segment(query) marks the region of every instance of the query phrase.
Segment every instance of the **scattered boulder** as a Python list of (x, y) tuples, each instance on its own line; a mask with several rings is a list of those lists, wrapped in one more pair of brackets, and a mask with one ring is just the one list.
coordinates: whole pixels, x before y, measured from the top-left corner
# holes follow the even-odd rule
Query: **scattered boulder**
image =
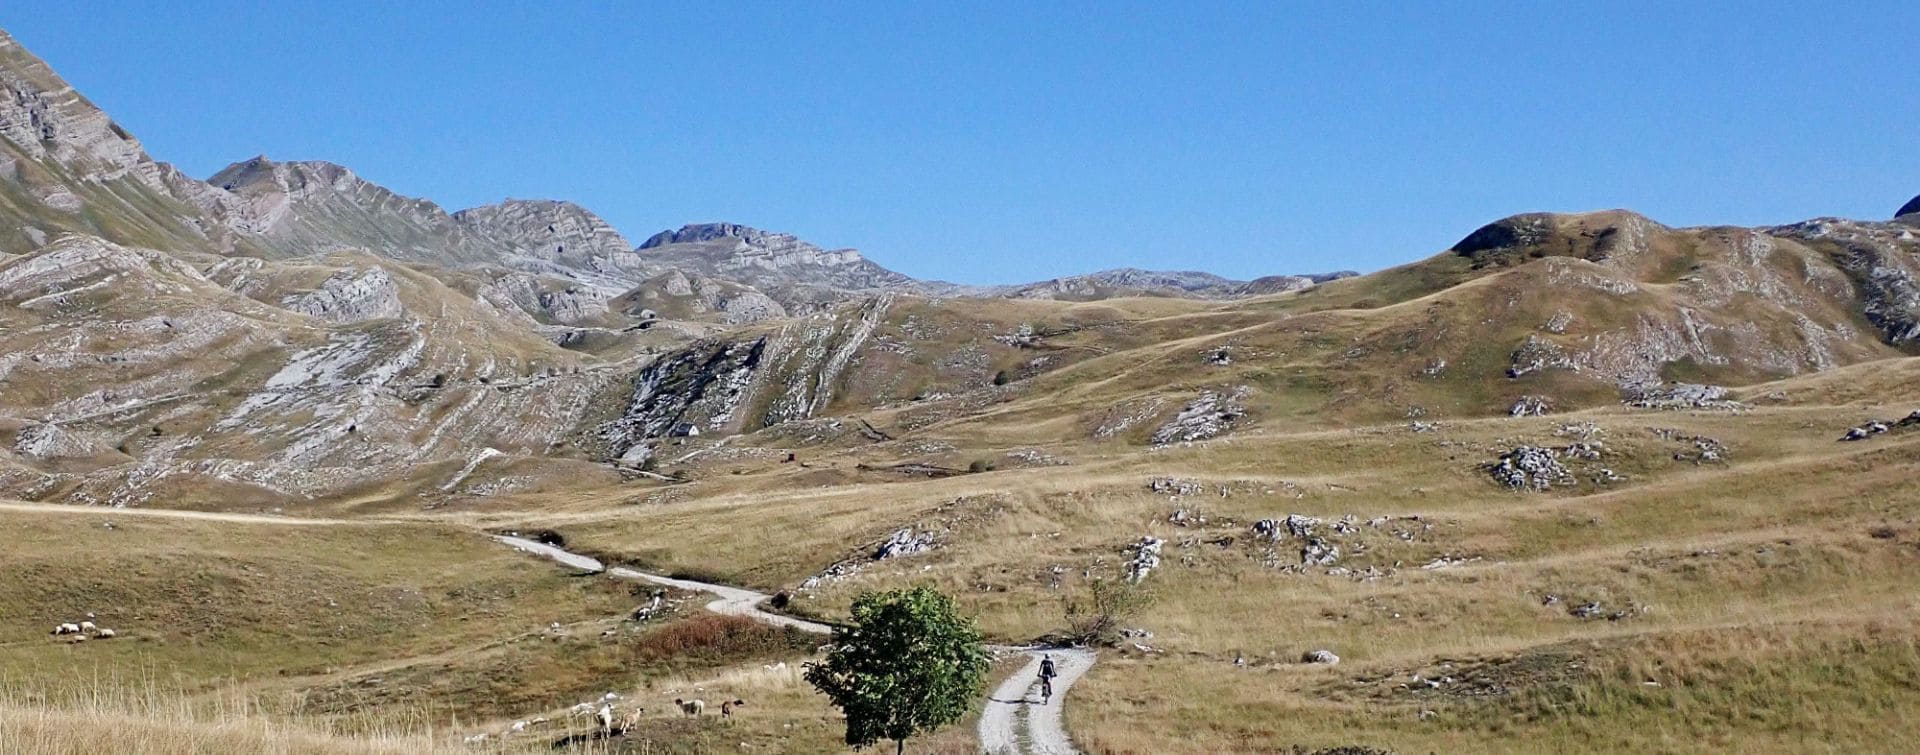
[(1744, 404), (1727, 398), (1728, 389), (1722, 386), (1705, 384), (1681, 383), (1667, 384), (1649, 383), (1632, 385), (1623, 388), (1623, 400), (1628, 405), (1640, 408), (1675, 410), (1692, 409), (1712, 409), (1735, 410), (1746, 408)]
[(1509, 414), (1514, 417), (1535, 416), (1543, 416), (1551, 410), (1551, 402), (1547, 397), (1529, 395), (1520, 397), (1509, 409)]
[(1154, 432), (1150, 440), (1154, 447), (1211, 438), (1226, 432), (1244, 413), (1242, 401), (1250, 390), (1244, 386), (1229, 392), (1207, 391), (1186, 405), (1171, 419)]
[(931, 550), (935, 543), (934, 533), (930, 532), (915, 533), (911, 526), (895, 531), (873, 551), (873, 560), (882, 560), (921, 553)]
[(1340, 662), (1341, 658), (1329, 650), (1323, 649), (1318, 649), (1303, 654), (1302, 659), (1302, 663), (1329, 665), (1336, 665)]
[(1523, 445), (1503, 454), (1498, 461), (1487, 467), (1487, 471), (1497, 482), (1512, 490), (1547, 490), (1558, 484), (1566, 484), (1574, 480), (1573, 476), (1561, 463), (1555, 450), (1531, 445)]
[(1167, 477), (1154, 477), (1149, 480), (1149, 489), (1154, 493), (1176, 497), (1196, 495), (1205, 491), (1205, 485), (1195, 480)]
[(1577, 370), (1577, 365), (1566, 354), (1563, 348), (1554, 342), (1534, 336), (1529, 336), (1511, 355), (1507, 374), (1509, 378), (1519, 378), (1532, 373), (1550, 369), (1560, 369)]
[(1905, 428), (1920, 424), (1920, 409), (1897, 421), (1870, 420), (1863, 424), (1849, 429), (1842, 437), (1841, 441), (1860, 441), (1879, 435), (1887, 433), (1896, 428)]
[(1336, 562), (1341, 555), (1341, 551), (1338, 545), (1318, 536), (1307, 536), (1301, 550), (1301, 562), (1306, 565), (1323, 566), (1329, 566)]
[(1134, 554), (1127, 564), (1127, 578), (1129, 582), (1138, 583), (1145, 579), (1149, 573), (1160, 565), (1160, 554), (1164, 541), (1150, 536), (1145, 536), (1132, 546)]

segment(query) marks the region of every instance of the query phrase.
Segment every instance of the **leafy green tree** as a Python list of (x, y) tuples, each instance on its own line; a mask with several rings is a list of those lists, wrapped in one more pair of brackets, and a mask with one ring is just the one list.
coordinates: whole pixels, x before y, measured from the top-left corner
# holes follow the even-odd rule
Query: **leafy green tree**
[(847, 720), (845, 742), (859, 749), (884, 739), (893, 739), (900, 754), (908, 737), (952, 723), (964, 716), (983, 687), (989, 661), (974, 621), (960, 613), (951, 598), (932, 588), (923, 586), (909, 589), (859, 595), (851, 607), (853, 625), (837, 628), (824, 661), (808, 665), (805, 678), (844, 712)]

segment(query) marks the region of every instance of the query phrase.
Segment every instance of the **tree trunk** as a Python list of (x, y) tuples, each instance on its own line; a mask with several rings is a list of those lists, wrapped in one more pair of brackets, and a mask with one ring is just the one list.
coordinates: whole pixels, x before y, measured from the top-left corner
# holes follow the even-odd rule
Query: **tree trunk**
[(904, 739), (896, 740), (896, 755), (904, 755)]

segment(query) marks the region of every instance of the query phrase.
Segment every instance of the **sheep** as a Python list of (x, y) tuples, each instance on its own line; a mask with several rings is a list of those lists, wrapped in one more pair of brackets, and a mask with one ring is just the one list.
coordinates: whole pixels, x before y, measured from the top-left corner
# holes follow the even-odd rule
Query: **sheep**
[(568, 717), (576, 719), (585, 717), (593, 713), (593, 707), (591, 703), (582, 702), (570, 707), (568, 711)]
[(482, 732), (465, 738), (464, 742), (469, 745), (477, 745), (485, 743), (489, 736), (487, 733)]
[(736, 708), (742, 707), (746, 704), (744, 700), (738, 699), (723, 702), (721, 706), (721, 714), (723, 718), (730, 718)]
[(111, 639), (116, 637), (117, 633), (112, 628), (100, 628), (97, 633), (97, 639)]
[(704, 701), (699, 699), (689, 700), (683, 700), (676, 697), (675, 704), (679, 706), (683, 713), (688, 716), (698, 717), (704, 713), (705, 705)]
[(57, 635), (79, 634), (81, 630), (79, 625), (70, 623), (57, 624), (50, 634)]
[(93, 634), (97, 632), (97, 627), (93, 621), (81, 621), (78, 626), (81, 632), (87, 634)]
[(530, 722), (522, 720), (524, 721), (517, 721), (510, 726), (508, 733), (523, 733), (527, 728)]

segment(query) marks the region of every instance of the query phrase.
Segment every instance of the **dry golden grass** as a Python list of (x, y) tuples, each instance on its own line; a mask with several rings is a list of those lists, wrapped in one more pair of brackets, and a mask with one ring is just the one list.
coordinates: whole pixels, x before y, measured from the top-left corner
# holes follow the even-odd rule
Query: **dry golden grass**
[(260, 753), (264, 755), (399, 755), (472, 752), (424, 728), (380, 728), (339, 733), (305, 722), (269, 716), (251, 701), (233, 696), (194, 701), (155, 687), (121, 686), (108, 683), (51, 696), (0, 686), (0, 750), (25, 755), (94, 755), (98, 753), (125, 753), (129, 755), (202, 755), (206, 753)]
[[(1706, 747), (1874, 751), (1865, 731), (1913, 726), (1912, 638), (1890, 630), (1920, 617), (1920, 493), (1906, 483), (1920, 468), (1920, 433), (1848, 445), (1833, 440), (1861, 415), (1904, 417), (1906, 408), (1783, 406), (1738, 413), (1605, 410), (1542, 418), (1444, 422), (1440, 432), (1415, 434), (1398, 425), (1285, 433), (1254, 430), (1227, 439), (1141, 454), (1090, 444), (1049, 446), (1073, 466), (787, 490), (767, 483), (795, 473), (775, 466), (701, 479), (670, 503), (639, 503), (644, 493), (550, 499), (541, 513), (493, 510), (489, 522), (548, 520), (581, 547), (669, 570), (718, 575), (770, 590), (786, 588), (901, 526), (935, 521), (950, 526), (935, 552), (870, 566), (854, 577), (799, 598), (800, 609), (833, 617), (858, 590), (927, 581), (953, 592), (1001, 639), (1023, 640), (1061, 629), (1061, 601), (1079, 589), (1085, 569), (1115, 573), (1129, 541), (1148, 533), (1168, 540), (1164, 564), (1149, 580), (1160, 602), (1133, 623), (1153, 631), (1157, 655), (1127, 659), (1111, 653), (1075, 691), (1068, 728), (1095, 752), (1230, 752), (1361, 743), (1407, 751), (1561, 751), (1694, 751)], [(1408, 541), (1366, 527), (1345, 539), (1344, 566), (1385, 570), (1381, 579), (1274, 571), (1246, 536), (1250, 521), (1289, 514), (1418, 517), (1433, 528)], [(1479, 468), (1517, 443), (1567, 444), (1559, 426), (1589, 420), (1599, 427), (1608, 465), (1630, 479), (1529, 494), (1499, 491)], [(1497, 695), (1403, 702), (1346, 690), (1358, 678), (1398, 678), (1445, 662), (1515, 664), (1564, 652), (1583, 663), (1583, 673), (1529, 679)], [(1146, 491), (1147, 478), (1163, 475), (1202, 481), (1209, 493), (1175, 500)], [(1714, 437), (1730, 449), (1723, 464), (1681, 460), (1693, 435)], [(1631, 613), (1618, 621), (1578, 619), (1567, 609), (1589, 600)], [(1295, 664), (1301, 652), (1325, 646), (1346, 660), (1333, 670)], [(1684, 689), (1639, 687), (1651, 665), (1690, 679)], [(1206, 526), (1178, 528), (1166, 520), (1176, 507), (1205, 513)], [(1417, 569), (1439, 555), (1473, 560), (1450, 569)], [(868, 452), (855, 447), (821, 463), (845, 463)], [(1058, 588), (1048, 587), (1054, 566), (1066, 568)], [(1205, 543), (1224, 535), (1238, 538), (1226, 548)], [(1669, 699), (1687, 713), (1660, 712)]]

